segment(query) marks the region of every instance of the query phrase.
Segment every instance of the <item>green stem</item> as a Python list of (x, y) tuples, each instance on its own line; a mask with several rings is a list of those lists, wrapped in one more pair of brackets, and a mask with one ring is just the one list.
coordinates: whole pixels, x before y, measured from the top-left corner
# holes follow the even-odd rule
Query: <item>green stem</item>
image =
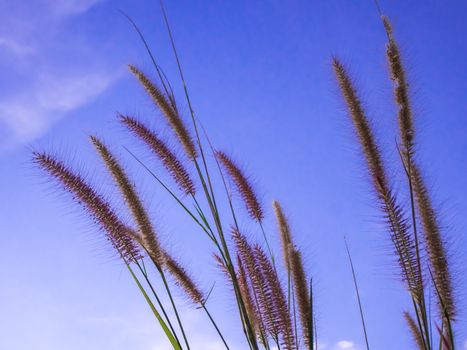
[(164, 5), (163, 0), (160, 0), (160, 5), (175, 58), (186, 98), (194, 127), (198, 145), (211, 192), (208, 189), (203, 175), (196, 158), (193, 158), (196, 168), (203, 186), (204, 191), (214, 218), (217, 229), (228, 264), (227, 265), (231, 275), (237, 300), (239, 304), (241, 314), (243, 314), (246, 325), (249, 341), (254, 350), (258, 350), (258, 347), (255, 334), (247, 315), (245, 306), (241, 296), (230, 256), (223, 232), (218, 210), (215, 202), (214, 193), (211, 182), (197, 125), (193, 109), (189, 95), (183, 72), (167, 16)]
[(425, 336), (429, 349), (432, 349), (429, 334), (429, 329), (426, 310), (426, 303), (425, 296), (423, 288), (424, 285), (421, 265), (421, 261), (419, 249), (419, 241), (418, 237), (417, 228), (415, 209), (414, 197), (412, 180), (411, 173), (411, 168), (410, 157), (408, 157), (408, 163), (409, 185), (411, 208), (412, 221), (413, 227), (415, 244), (416, 252), (417, 263), (420, 277), (422, 285), (422, 291), (420, 297), (421, 308), (423, 325), (424, 330), (423, 335)]
[(129, 271), (148, 304), (153, 312), (153, 313), (159, 322), (164, 332), (175, 350), (182, 350), (182, 349), (174, 336), (171, 332), (162, 318), (141, 284), (133, 271), (128, 263), (124, 259), (125, 264)]
[(223, 336), (215, 321), (205, 305), (204, 303), (202, 306), (202, 307), (206, 313), (211, 322), (215, 328), (218, 334), (222, 340), (226, 348), (227, 349), (229, 350), (229, 346), (227, 345), (226, 341)]
[(124, 146), (122, 147), (141, 165), (145, 168), (145, 169), (176, 201), (189, 215), (201, 228), (210, 238), (211, 239), (213, 239), (207, 229), (196, 217), (183, 203), (167, 185), (153, 172), (133, 153), (126, 147)]
[(363, 329), (364, 333), (365, 341), (367, 350), (369, 350), (369, 345), (367, 333), (364, 316), (358, 285), (355, 271), (352, 259), (348, 245), (346, 240), (344, 236), (344, 240), (347, 253), (352, 273), (353, 280), (358, 302), (360, 315)]
[(268, 240), (262, 223), (261, 221), (258, 221), (259, 224), (261, 229), (262, 234), (266, 244), (269, 255), (270, 255), (273, 266), (276, 273), (277, 274), (276, 264), (275, 263), (275, 259), (272, 251)]
[(152, 292), (152, 293), (156, 299), (157, 302), (162, 311), (163, 314), (167, 322), (169, 327), (175, 338), (180, 347), (181, 347), (181, 345), (176, 333), (175, 329), (174, 329), (169, 317), (168, 316), (159, 297), (156, 292), (150, 281), (146, 272), (146, 269), (143, 270), (138, 262), (135, 262), (146, 281)]
[(312, 350), (313, 350), (314, 344), (314, 336), (313, 338), (314, 330), (314, 312), (313, 293), (313, 287), (312, 278), (310, 278), (310, 326), (308, 332), (309, 330), (309, 340), (310, 338), (309, 349)]
[(420, 276), (421, 290), (418, 294), (420, 294), (415, 300), (418, 307), (416, 307), (417, 317), (419, 311), (422, 323), (421, 325), (419, 321), (420, 330), (426, 349), (432, 349), (429, 333), (429, 329), (427, 317), (423, 278), (419, 248), (419, 244), (417, 228), (417, 221), (415, 211), (414, 193), (411, 172), (411, 159), (410, 152), (406, 147), (406, 157), (405, 159), (396, 141), (396, 146), (404, 169), (408, 180), (411, 208), (412, 225), (413, 229), (416, 253), (418, 275)]
[(160, 267), (156, 266), (161, 276), (164, 285), (170, 300), (173, 309), (183, 337), (188, 350), (190, 349), (190, 348), (185, 332), (184, 328), (182, 323), (176, 306), (170, 290), (169, 286), (165, 277), (164, 271)]

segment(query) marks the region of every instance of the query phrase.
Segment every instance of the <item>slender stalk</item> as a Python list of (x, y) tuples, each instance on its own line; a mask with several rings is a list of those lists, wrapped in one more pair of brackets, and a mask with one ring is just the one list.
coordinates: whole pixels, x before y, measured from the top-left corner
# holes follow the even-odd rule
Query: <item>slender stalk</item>
[(298, 348), (300, 344), (299, 339), (298, 328), (297, 311), (295, 297), (295, 295), (294, 286), (292, 282), (292, 308), (293, 320), (295, 336), (297, 347)]
[(439, 350), (443, 350), (443, 338), (442, 336), (444, 329), (443, 330), (444, 325), (442, 324), (440, 330), (437, 326), (439, 334), (440, 335), (439, 340)]
[(226, 194), (228, 199), (230, 209), (234, 223), (236, 229), (239, 230), (239, 227), (232, 200), (232, 195), (231, 190), (229, 190), (222, 168), (217, 157), (215, 157), (215, 150), (211, 142), (208, 134), (201, 121), (200, 121), (198, 117), (197, 120), (203, 132), (203, 134), (207, 141), (211, 151), (211, 153), (215, 160), (223, 185)]
[[(421, 280), (422, 286), (423, 288), (423, 277), (421, 263), (419, 243), (417, 228), (417, 220), (415, 212), (415, 207), (413, 186), (411, 172), (411, 157), (407, 156), (408, 167), (408, 171), (409, 187), (411, 208), (412, 224), (414, 235), (417, 262), (419, 273)], [(424, 292), (422, 292), (420, 296), (421, 297), (420, 304), (422, 314), (423, 328), (424, 328), (423, 335), (426, 339), (427, 344), (429, 349), (431, 349), (431, 342), (429, 334), (429, 329), (427, 317), (426, 306), (426, 301)]]
[(446, 327), (449, 335), (449, 340), (451, 344), (450, 346), (452, 350), (453, 350), (455, 346), (453, 333), (451, 321), (449, 314), (445, 305), (439, 289), (435, 280), (432, 272), (430, 268), (429, 267), (429, 272), (439, 300), (442, 309), (444, 313), (444, 319), (442, 323), (442, 327)]
[(207, 229), (186, 206), (180, 199), (173, 191), (171, 191), (169, 187), (153, 172), (133, 153), (126, 147), (124, 145), (123, 147), (139, 164), (143, 166), (148, 173), (164, 188), (189, 215), (202, 229), (209, 237), (212, 241), (213, 238), (211, 234), (212, 233), (209, 233)]
[(244, 318), (246, 329), (250, 344), (254, 350), (258, 350), (258, 347), (254, 331), (248, 318), (246, 311), (246, 309), (241, 296), (230, 256), (223, 232), (221, 223), (214, 197), (214, 191), (213, 191), (208, 169), (195, 117), (184, 76), (179, 57), (177, 52), (163, 1), (160, 0), (160, 4), (167, 30), (169, 36), (179, 72), (194, 127), (198, 145), (211, 192), (208, 189), (204, 177), (195, 157), (193, 160), (199, 176), (216, 225), (223, 249), (228, 263), (227, 266), (231, 275), (237, 301), (239, 305), (241, 317)]
[(202, 307), (206, 313), (211, 322), (215, 328), (218, 334), (222, 340), (227, 350), (229, 347), (221, 332), (212, 316), (206, 307), (204, 303), (202, 306)]
[(183, 325), (181, 320), (171, 292), (168, 284), (166, 279), (164, 271), (158, 266), (156, 266), (160, 274), (165, 288), (170, 300), (173, 309), (183, 337), (188, 350), (190, 349), (189, 343), (187, 339)]
[(428, 349), (432, 348), (426, 309), (426, 301), (423, 287), (424, 285), (421, 264), (420, 252), (418, 235), (417, 224), (417, 219), (415, 211), (415, 205), (414, 194), (411, 170), (411, 152), (405, 152), (407, 157), (404, 157), (397, 144), (396, 145), (397, 149), (407, 178), (408, 179), (410, 199), (412, 223), (415, 248), (418, 272), (422, 289), (422, 291), (419, 296), (420, 300), (416, 300), (419, 307), (418, 309), (421, 314), (422, 325), (421, 325), (420, 329), (425, 345)]
[[(160, 265), (160, 262), (154, 259), (153, 255), (151, 255), (147, 248), (143, 245), (141, 245), (148, 255), (159, 273), (163, 282), (167, 295), (168, 295), (174, 312), (180, 329), (186, 345), (187, 345), (187, 349), (190, 349), (188, 341), (180, 318), (174, 301), (171, 293), (170, 288), (165, 277), (164, 271)], [(140, 268), (142, 273), (156, 298), (159, 303), (159, 299), (147, 275), (142, 270), (140, 266)], [(165, 312), (164, 313), (166, 316)], [(177, 340), (178, 342), (178, 337)]]
[[(167, 87), (165, 83), (165, 81), (169, 82), (168, 81), (167, 79), (163, 80), (163, 73), (154, 56), (142, 32), (139, 28), (136, 23), (128, 14), (121, 10), (120, 11), (120, 12), (131, 24), (137, 33), (144, 46), (155, 68), (162, 85), (167, 96), (171, 96)], [(169, 87), (171, 91), (170, 83)], [(173, 107), (175, 107), (174, 104)], [(171, 101), (172, 103), (172, 98)]]
[(125, 264), (130, 273), (147, 302), (164, 331), (175, 350), (182, 350), (182, 349), (175, 337), (168, 328), (164, 321), (158, 312), (156, 308), (147, 294), (140, 282), (128, 263), (125, 260)]
[(277, 272), (274, 255), (272, 251), (268, 240), (263, 226), (262, 221), (259, 221), (259, 225), (261, 229), (262, 234), (269, 254), (271, 258), (272, 264), (276, 272), (277, 274)]
[(314, 338), (313, 333), (316, 326), (314, 320), (314, 312), (313, 293), (313, 287), (312, 278), (310, 278), (310, 319), (309, 338), (310, 339), (309, 348), (311, 350), (313, 350), (314, 344)]
[(358, 285), (355, 271), (352, 259), (348, 245), (346, 238), (344, 236), (344, 240), (347, 253), (352, 273), (353, 280), (356, 293), (358, 302), (360, 315), (364, 334), (366, 346), (367, 350), (370, 350), (369, 345), (367, 333), (364, 316)]
[(138, 268), (139, 268), (141, 273), (145, 279), (160, 308), (166, 320), (168, 325), (172, 332), (176, 340), (180, 347), (181, 347), (181, 345), (176, 333), (175, 329), (174, 329), (169, 317), (168, 316), (162, 303), (153, 286), (146, 272), (145, 267), (143, 270), (140, 265), (140, 264), (137, 263)]

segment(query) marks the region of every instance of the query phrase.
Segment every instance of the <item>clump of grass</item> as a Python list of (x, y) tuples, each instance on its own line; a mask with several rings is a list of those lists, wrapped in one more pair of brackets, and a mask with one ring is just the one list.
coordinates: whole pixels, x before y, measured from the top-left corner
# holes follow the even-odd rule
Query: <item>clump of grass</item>
[[(425, 350), (437, 348), (433, 342), (432, 325), (438, 321), (431, 317), (427, 303), (428, 291), (430, 287), (437, 291), (439, 317), (442, 327), (439, 338), (439, 348), (444, 347), (454, 349), (455, 345), (452, 324), (455, 313), (455, 305), (452, 281), (445, 241), (438, 222), (438, 216), (434, 208), (423, 178), (422, 172), (416, 160), (415, 126), (410, 99), (409, 84), (402, 60), (400, 50), (394, 37), (393, 29), (389, 21), (385, 16), (380, 16), (388, 39), (386, 53), (391, 79), (393, 83), (394, 99), (397, 109), (397, 117), (399, 128), (399, 140), (397, 148), (404, 171), (402, 177), (407, 181), (409, 203), (404, 203), (400, 198), (399, 193), (393, 192), (370, 121), (365, 112), (355, 87), (344, 65), (335, 57), (332, 62), (334, 71), (362, 149), (380, 208), (387, 222), (396, 257), (400, 266), (400, 273), (412, 299), (414, 318), (409, 312), (404, 312), (404, 317), (419, 349)], [(420, 239), (418, 223), (421, 223), (424, 241)], [(426, 280), (427, 275), (431, 276), (431, 280)], [(426, 262), (424, 256), (428, 257)]]
[[(291, 227), (280, 203), (274, 200), (273, 207), (282, 248), (283, 266), (276, 265), (268, 234), (263, 225), (267, 218), (253, 186), (238, 164), (225, 153), (215, 150), (199, 120), (195, 116), (166, 12), (161, 1), (161, 7), (189, 109), (192, 125), (187, 125), (177, 106), (177, 101), (171, 86), (134, 21), (125, 14), (140, 36), (152, 60), (159, 81), (153, 81), (133, 64), (129, 68), (166, 120), (185, 155), (182, 160), (155, 132), (133, 116), (118, 114), (119, 120), (134, 137), (145, 145), (160, 160), (181, 194), (175, 190), (125, 146), (128, 152), (170, 196), (210, 242), (214, 259), (231, 287), (238, 313), (238, 321), (249, 349), (318, 350), (313, 284), (303, 260), (301, 251), (294, 242)], [(456, 313), (453, 287), (445, 243), (438, 217), (416, 160), (415, 143), (415, 126), (410, 101), (409, 86), (392, 28), (387, 18), (381, 17), (388, 37), (387, 55), (398, 113), (400, 136), (398, 147), (411, 202), (406, 204), (393, 188), (394, 180), (389, 177), (373, 128), (346, 67), (335, 57), (332, 62), (335, 74), (364, 155), (378, 206), (385, 219), (402, 280), (408, 290), (413, 307), (412, 312), (404, 312), (403, 316), (418, 348), (424, 350), (436, 349), (430, 327), (435, 323), (439, 333), (439, 348), (454, 349), (453, 323)], [(154, 228), (154, 219), (147, 211), (138, 191), (111, 147), (95, 136), (91, 136), (91, 141), (126, 204), (125, 208), (115, 208), (77, 173), (54, 156), (39, 152), (33, 154), (34, 162), (62, 186), (89, 215), (106, 236), (123, 261), (174, 349), (190, 349), (190, 337), (185, 330), (183, 316), (179, 312), (168, 275), (193, 304), (204, 311), (226, 349), (229, 343), (208, 308), (209, 294), (202, 290), (179, 260), (162, 246)], [(246, 218), (257, 224), (264, 240), (263, 245), (243, 234), (227, 180), (236, 188), (246, 209)], [(369, 345), (359, 290), (352, 258), (346, 245), (355, 285), (367, 349)], [(433, 318), (427, 307), (427, 290), (431, 286), (436, 292), (439, 311), (437, 318)], [(228, 201), (232, 222), (220, 210), (223, 199)], [(133, 226), (126, 225), (120, 218), (125, 210), (131, 214)], [(145, 265), (153, 263), (159, 276), (149, 276)], [(223, 187), (217, 188), (213, 180), (216, 173), (221, 177)], [(423, 241), (419, 240), (417, 223), (422, 223)], [(192, 175), (185, 162), (191, 162), (196, 172)], [(215, 162), (213, 167), (208, 160), (209, 151)], [(168, 297), (168, 304), (162, 303), (162, 296)], [(281, 271), (288, 276), (283, 282)], [(204, 132), (203, 138), (199, 132), (200, 126)]]

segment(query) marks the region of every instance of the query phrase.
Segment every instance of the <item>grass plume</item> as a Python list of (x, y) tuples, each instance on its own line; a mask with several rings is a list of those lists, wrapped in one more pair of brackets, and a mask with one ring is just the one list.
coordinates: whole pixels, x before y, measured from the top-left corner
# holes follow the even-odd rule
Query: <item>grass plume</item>
[(170, 149), (163, 140), (162, 140), (151, 130), (141, 122), (132, 117), (124, 115), (119, 115), (121, 123), (125, 125), (131, 132), (148, 146), (151, 150), (162, 162), (164, 166), (168, 171), (180, 189), (187, 195), (194, 195), (196, 191), (194, 183), (185, 167), (184, 167), (182, 163)]
[(234, 183), (243, 200), (247, 210), (248, 214), (256, 221), (261, 222), (264, 217), (264, 213), (257, 196), (253, 189), (252, 185), (247, 179), (243, 172), (227, 154), (221, 151), (217, 151), (216, 156), (219, 161), (227, 172), (230, 177)]
[(205, 300), (205, 298), (203, 294), (192, 278), (187, 272), (183, 266), (168, 253), (164, 251), (163, 256), (163, 265), (166, 270), (174, 277), (178, 285), (183, 289), (185, 293), (190, 299), (193, 303), (203, 307)]
[(273, 207), (275, 215), (280, 237), (282, 248), (284, 264), (288, 272), (291, 270), (290, 263), (289, 245), (293, 244), (292, 243), (290, 226), (287, 219), (279, 202), (277, 201), (273, 201)]
[(131, 236), (132, 230), (122, 222), (102, 195), (98, 194), (80, 175), (75, 173), (61, 161), (49, 154), (40, 152), (33, 152), (33, 159), (34, 163), (44, 170), (53, 178), (59, 182), (64, 188), (68, 192), (72, 195), (75, 201), (83, 207), (93, 220), (105, 233), (112, 245), (125, 260), (129, 262), (134, 260), (140, 257), (140, 253)]
[(156, 86), (143, 72), (133, 65), (129, 65), (129, 69), (135, 76), (144, 88), (153, 101), (163, 114), (167, 120), (170, 126), (177, 136), (187, 155), (191, 159), (195, 159), (198, 153), (194, 142), (187, 128), (177, 110), (174, 109), (170, 101), (163, 91)]
[(290, 244), (288, 248), (290, 259), (290, 263), (294, 285), (294, 289), (296, 297), (302, 328), (302, 334), (306, 345), (311, 349), (312, 342), (309, 335), (313, 332), (312, 327), (312, 317), (310, 299), (310, 292), (308, 286), (308, 280), (305, 272), (301, 254), (301, 252)]
[(280, 282), (277, 273), (268, 257), (264, 251), (260, 246), (256, 245), (254, 248), (254, 252), (258, 267), (260, 271), (260, 281), (265, 292), (265, 299), (263, 302), (263, 307), (267, 305), (268, 310), (271, 314), (271, 317), (267, 319), (273, 323), (268, 326), (282, 335), (282, 347), (286, 350), (291, 350), (295, 349), (295, 341), (290, 314), (288, 308), (286, 298)]
[(410, 230), (410, 226), (403, 207), (397, 203), (397, 199), (390, 187), (384, 166), (380, 150), (377, 144), (374, 134), (356, 91), (344, 65), (337, 58), (333, 58), (333, 67), (341, 92), (347, 105), (352, 122), (354, 126), (363, 152), (376, 194), (389, 229), (391, 233), (391, 239), (394, 245), (396, 254), (398, 258), (402, 276), (410, 292), (417, 301), (422, 300), (423, 288), (422, 278), (418, 264), (415, 249), (415, 245)]
[(395, 101), (398, 107), (398, 119), (401, 139), (404, 150), (404, 154), (408, 157), (412, 154), (414, 146), (414, 128), (412, 108), (411, 109), (409, 94), (409, 86), (403, 64), (402, 63), (400, 50), (394, 38), (392, 26), (386, 16), (382, 16), (383, 23), (388, 37), (388, 42), (386, 48), (386, 53), (390, 71), (390, 76), (394, 84), (394, 91)]
[(247, 272), (245, 268), (244, 263), (241, 258), (239, 254), (237, 254), (237, 276), (241, 293), (244, 301), (247, 313), (252, 325), (255, 330), (256, 334), (261, 337), (264, 333), (264, 326), (260, 317), (259, 312), (254, 301), (248, 278)]
[(278, 345), (280, 329), (277, 323), (273, 305), (271, 303), (271, 296), (270, 287), (260, 267), (259, 266), (257, 254), (254, 247), (249, 243), (244, 235), (239, 232), (235, 227), (232, 231), (232, 235), (236, 248), (237, 252), (242, 264), (245, 268), (249, 277), (251, 284), (252, 292), (258, 313), (260, 322), (263, 324), (266, 331), (274, 340)]
[(416, 322), (410, 314), (409, 312), (405, 311), (403, 315), (413, 339), (417, 347), (417, 349), (422, 350), (426, 349), (423, 338), (420, 332), (420, 330)]
[(453, 294), (453, 287), (447, 254), (436, 212), (434, 208), (427, 188), (418, 167), (412, 166), (412, 173), (414, 190), (416, 197), (418, 210), (420, 215), (420, 219), (425, 237), (425, 242), (431, 269), (434, 277), (434, 281), (442, 299), (443, 306), (440, 305), (440, 314), (444, 315), (446, 312), (448, 317), (452, 319), (455, 315), (455, 306)]
[(134, 187), (121, 165), (105, 144), (95, 136), (91, 136), (90, 138), (93, 145), (103, 161), (119, 189), (139, 229), (139, 233), (143, 244), (148, 253), (155, 263), (160, 266), (162, 262), (161, 248), (151, 221), (147, 214), (145, 209)]

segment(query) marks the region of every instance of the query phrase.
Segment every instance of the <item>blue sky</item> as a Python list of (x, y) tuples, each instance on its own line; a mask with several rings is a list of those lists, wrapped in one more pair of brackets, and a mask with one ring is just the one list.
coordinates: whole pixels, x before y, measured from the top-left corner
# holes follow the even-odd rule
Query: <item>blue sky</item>
[[(222, 320), (230, 341), (239, 349), (243, 349), (229, 289), (211, 259), (209, 243), (186, 219), (170, 200), (120, 148), (123, 144), (145, 154), (116, 124), (115, 111), (135, 114), (170, 136), (144, 94), (127, 71), (126, 64), (130, 62), (150, 71), (151, 65), (137, 37), (117, 9), (124, 9), (140, 24), (181, 99), (182, 95), (157, 1), (101, 0), (23, 0), (0, 2), (0, 180), (0, 278), (0, 349), (16, 350), (135, 349), (169, 349), (127, 272), (79, 210), (70, 207), (71, 200), (46, 184), (30, 163), (30, 149), (51, 149), (70, 159), (104, 190), (111, 190), (86, 138), (95, 132), (120, 152), (144, 194), (166, 245), (178, 254), (206, 290), (217, 280), (211, 302), (215, 315)], [(195, 109), (216, 146), (231, 153), (250, 173), (267, 211), (267, 233), (275, 235), (270, 202), (279, 198), (290, 217), (296, 238), (302, 248), (309, 273), (315, 277), (319, 334), (322, 350), (363, 349), (363, 339), (342, 236), (347, 236), (353, 253), (367, 319), (370, 344), (378, 350), (407, 349), (412, 344), (400, 313), (410, 306), (390, 256), (390, 245), (373, 203), (365, 170), (330, 69), (330, 57), (337, 54), (349, 65), (376, 126), (390, 167), (400, 170), (394, 150), (395, 114), (385, 60), (385, 34), (371, 0), (283, 1), (172, 1), (166, 2)], [(465, 178), (467, 171), (467, 106), (463, 103), (467, 89), (466, 60), (467, 4), (462, 1), (381, 1), (381, 6), (392, 21), (407, 64), (416, 115), (420, 161), (424, 166), (451, 243), (460, 311), (457, 327), (459, 346), (467, 348), (467, 318), (463, 277), (467, 247), (467, 213)], [(217, 349), (221, 347), (201, 312), (195, 310), (181, 297), (188, 328), (196, 349)], [(244, 216), (240, 222), (252, 238), (259, 237), (256, 227)]]

